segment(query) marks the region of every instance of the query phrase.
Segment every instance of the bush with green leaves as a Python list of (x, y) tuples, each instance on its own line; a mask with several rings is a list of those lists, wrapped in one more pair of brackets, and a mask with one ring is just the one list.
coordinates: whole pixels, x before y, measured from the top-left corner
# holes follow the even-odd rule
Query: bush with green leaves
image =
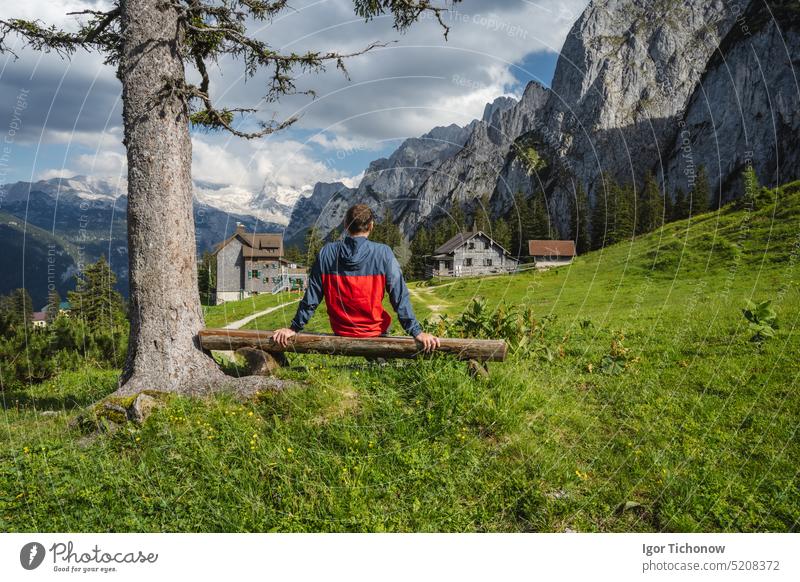
[(476, 297), (457, 318), (452, 319), (445, 315), (433, 326), (437, 335), (451, 337), (489, 339), (506, 339), (512, 353), (528, 356), (537, 355), (550, 362), (554, 357), (554, 353), (546, 343), (545, 332), (548, 324), (554, 320), (555, 316), (536, 317), (530, 306), (518, 307), (501, 302), (492, 310), (483, 297)]
[(775, 332), (778, 328), (777, 319), (777, 314), (771, 306), (771, 300), (766, 300), (755, 303), (748, 299), (746, 308), (741, 310), (748, 323), (748, 327), (754, 334), (749, 341), (757, 342), (761, 342), (768, 338), (775, 337)]

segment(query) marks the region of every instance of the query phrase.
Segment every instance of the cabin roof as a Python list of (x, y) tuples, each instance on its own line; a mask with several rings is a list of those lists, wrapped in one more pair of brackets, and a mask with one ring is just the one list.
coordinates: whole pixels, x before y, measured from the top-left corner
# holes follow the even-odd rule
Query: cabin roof
[(238, 225), (236, 231), (233, 235), (217, 245), (213, 252), (216, 254), (229, 243), (234, 239), (238, 239), (243, 245), (243, 255), (245, 259), (277, 259), (283, 256), (283, 235), (280, 233), (248, 233), (242, 225)]
[(574, 241), (570, 240), (528, 240), (529, 251), (529, 255), (534, 256), (563, 257), (573, 257), (577, 255)]
[(471, 239), (480, 236), (487, 238), (490, 242), (500, 248), (504, 254), (508, 254), (508, 251), (488, 235), (482, 231), (474, 231), (470, 232), (460, 232), (443, 244), (434, 250), (434, 255), (445, 255), (451, 253), (466, 243)]

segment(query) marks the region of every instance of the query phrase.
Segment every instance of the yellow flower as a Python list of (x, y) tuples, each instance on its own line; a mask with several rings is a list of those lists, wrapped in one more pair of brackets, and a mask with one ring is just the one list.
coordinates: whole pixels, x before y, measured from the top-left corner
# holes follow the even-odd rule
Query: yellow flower
[(24, 447), (23, 450), (23, 452), (27, 454), (28, 452), (29, 454), (29, 449), (28, 447)]
[(254, 433), (253, 436), (254, 439), (258, 438), (258, 434), (256, 433)]
[(251, 417), (255, 414), (251, 411), (249, 411), (248, 414), (248, 416), (252, 416)]
[(141, 438), (137, 436), (135, 439), (136, 442), (140, 442)]
[(288, 449), (287, 447), (287, 451), (289, 454), (293, 453), (293, 450), (290, 446)]

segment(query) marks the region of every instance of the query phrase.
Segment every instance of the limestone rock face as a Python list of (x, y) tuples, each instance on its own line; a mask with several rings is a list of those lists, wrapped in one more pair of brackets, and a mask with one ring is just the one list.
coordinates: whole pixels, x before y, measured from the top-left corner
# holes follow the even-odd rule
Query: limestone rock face
[(734, 23), (736, 15), (721, 0), (676, 2), (647, 0), (606, 0), (590, 4), (574, 25), (566, 40), (557, 64), (550, 96), (539, 117), (539, 122), (526, 138), (549, 163), (543, 175), (528, 176), (521, 170), (522, 160), (510, 160), (498, 183), (493, 206), (497, 211), (504, 211), (515, 192), (529, 194), (542, 187), (552, 199), (551, 211), (556, 219), (563, 218), (564, 198), (573, 193), (575, 184), (582, 183), (591, 196), (597, 189), (601, 173), (606, 172), (622, 183), (637, 180), (670, 150), (676, 131), (675, 118), (694, 91), (715, 49)]
[(443, 160), (435, 172), (431, 172), (418, 188), (410, 192), (409, 201), (398, 215), (402, 230), (410, 235), (427, 219), (445, 214), (454, 202), (469, 205), (478, 203), (483, 196), (491, 194), (495, 188), (514, 140), (522, 133), (532, 127), (537, 113), (546, 102), (549, 91), (538, 83), (530, 82), (519, 102), (503, 97), (486, 106), (482, 120), (472, 123), (472, 129), (462, 148), (453, 155)]
[(797, 138), (800, 133), (800, 90), (798, 79), (800, 60), (800, 6), (773, 6), (770, 15), (762, 3), (753, 3), (727, 35), (721, 46), (724, 59), (719, 54), (711, 59), (698, 87), (686, 106), (685, 115), (678, 119), (679, 131), (671, 148), (665, 166), (666, 181), (672, 188), (680, 187), (689, 192), (697, 169), (701, 164), (706, 167), (713, 197), (724, 202), (741, 192), (740, 177), (745, 165), (752, 164), (762, 184), (775, 186), (800, 177), (800, 149)]
[(373, 161), (357, 189), (347, 191), (326, 207), (332, 214), (327, 225), (340, 221), (348, 205), (356, 201), (372, 204), (381, 212), (388, 207), (405, 234), (410, 236), (430, 219), (446, 215), (454, 203), (462, 204), (469, 213), (488, 198), (492, 215), (513, 215), (513, 196), (545, 191), (551, 216), (560, 227), (568, 221), (567, 202), (580, 183), (592, 198), (602, 186), (601, 177), (605, 173), (619, 182), (640, 184), (645, 172), (652, 172), (669, 194), (679, 187), (689, 191), (699, 165), (705, 165), (714, 195), (726, 200), (742, 193), (737, 181), (745, 164), (752, 162), (762, 183), (774, 185), (800, 177), (800, 145), (796, 138), (800, 129), (800, 11), (795, 0), (774, 0), (767, 8), (764, 2), (747, 0), (600, 0), (591, 3), (573, 26), (563, 46), (550, 90), (534, 82), (528, 85), (519, 101), (504, 96), (487, 105), (482, 118), (464, 126), (439, 127), (422, 137), (406, 140), (389, 158)]

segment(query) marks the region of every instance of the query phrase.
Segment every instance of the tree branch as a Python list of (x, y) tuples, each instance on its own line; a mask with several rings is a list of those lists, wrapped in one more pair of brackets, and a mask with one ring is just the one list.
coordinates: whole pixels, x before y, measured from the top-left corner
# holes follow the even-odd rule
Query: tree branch
[(38, 20), (29, 21), (21, 19), (0, 19), (0, 53), (9, 52), (17, 56), (8, 46), (5, 41), (8, 34), (15, 33), (24, 39), (25, 43), (34, 49), (46, 52), (53, 51), (63, 57), (68, 57), (78, 49), (105, 51), (109, 53), (105, 63), (115, 62), (118, 57), (119, 51), (119, 35), (112, 26), (120, 17), (120, 10), (118, 6), (112, 10), (107, 12), (88, 10), (68, 13), (72, 15), (91, 15), (89, 22), (82, 24), (76, 33), (67, 32), (52, 25), (48, 27)]

